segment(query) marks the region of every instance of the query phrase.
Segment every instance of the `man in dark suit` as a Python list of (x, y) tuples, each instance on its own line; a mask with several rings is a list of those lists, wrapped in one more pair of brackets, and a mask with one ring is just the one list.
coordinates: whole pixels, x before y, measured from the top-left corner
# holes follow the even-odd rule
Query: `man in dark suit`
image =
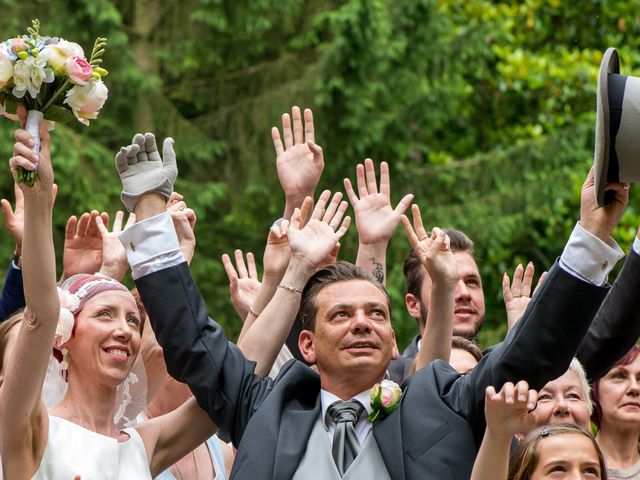
[[(220, 429), (229, 434), (238, 451), (231, 477), (245, 479), (278, 479), (301, 478), (300, 473), (325, 466), (314, 457), (326, 455), (334, 423), (323, 414), (328, 409), (325, 398), (362, 399), (376, 382), (380, 382), (396, 349), (385, 289), (356, 268), (332, 281), (322, 282), (312, 296), (317, 280), (331, 275), (331, 269), (316, 273), (304, 289), (301, 311), (314, 311), (315, 321), (300, 336), (300, 347), (307, 360), (316, 364), (319, 373), (294, 360), (285, 365), (275, 381), (258, 377), (253, 373), (254, 365), (226, 337), (220, 326), (208, 317), (206, 306), (177, 248), (176, 236), (162, 212), (175, 175), (165, 174), (154, 146), (147, 142), (147, 152), (132, 161), (119, 161), (118, 165), (123, 184), (123, 194), (142, 222), (122, 233), (136, 283), (164, 353), (170, 375), (190, 386), (198, 402)], [(468, 479), (484, 432), (484, 391), (489, 384), (500, 388), (506, 381), (526, 380), (534, 390), (565, 372), (606, 292), (604, 279), (620, 253), (606, 243), (626, 204), (626, 191), (616, 190), (616, 200), (606, 208), (595, 208), (592, 175), (583, 188), (581, 219), (565, 250), (514, 330), (469, 374), (461, 377), (444, 361), (435, 361), (415, 374), (406, 385), (398, 408), (372, 425), (359, 413), (353, 428), (363, 448), (343, 477), (357, 478), (372, 465), (378, 467), (377, 479)], [(341, 478), (333, 468), (314, 478)], [(282, 285), (295, 299), (300, 293), (297, 286)]]

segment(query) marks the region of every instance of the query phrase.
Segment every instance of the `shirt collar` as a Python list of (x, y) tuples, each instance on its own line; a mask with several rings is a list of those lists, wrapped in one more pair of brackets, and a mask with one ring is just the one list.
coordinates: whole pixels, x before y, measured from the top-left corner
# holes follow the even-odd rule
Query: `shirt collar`
[[(327, 415), (327, 411), (330, 405), (337, 401), (342, 401), (342, 399), (331, 393), (321, 388), (320, 394), (322, 411), (321, 409), (321, 416), (324, 427), (328, 429), (329, 423), (333, 424), (334, 423), (333, 419)], [(372, 410), (370, 403), (370, 390), (368, 389), (351, 398), (360, 402), (364, 407), (368, 416)]]

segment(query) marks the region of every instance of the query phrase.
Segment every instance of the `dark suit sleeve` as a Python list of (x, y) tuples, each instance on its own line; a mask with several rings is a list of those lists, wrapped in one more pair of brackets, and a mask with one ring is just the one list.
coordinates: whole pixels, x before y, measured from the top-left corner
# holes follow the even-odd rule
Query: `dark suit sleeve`
[(25, 300), (23, 286), (22, 270), (14, 267), (12, 262), (11, 262), (5, 281), (0, 300), (0, 322), (5, 321), (10, 316), (18, 310), (25, 307)]
[(470, 419), (477, 439), (481, 439), (484, 431), (484, 393), (487, 386), (492, 385), (498, 390), (508, 381), (515, 383), (525, 379), (531, 388), (538, 390), (549, 381), (558, 377), (566, 371), (608, 289), (604, 287), (598, 287), (579, 279), (564, 271), (556, 262), (544, 283), (529, 304), (523, 316), (504, 341), (498, 345), (467, 375), (454, 382), (452, 389), (455, 394), (446, 396), (453, 409)]
[(607, 373), (617, 360), (623, 356), (635, 343), (640, 336), (640, 256), (632, 250), (629, 254), (621, 271), (597, 313), (591, 326), (577, 352), (577, 356), (585, 368), (590, 382), (595, 382)]
[(174, 378), (189, 385), (201, 408), (205, 410), (216, 425), (230, 436), (235, 446), (239, 444), (248, 421), (273, 386), (273, 381), (254, 376), (255, 363), (246, 360), (238, 348), (228, 340), (219, 324), (208, 317), (206, 305), (192, 278), (187, 264), (184, 263), (149, 274), (136, 280), (136, 284), (152, 324), (157, 340), (162, 347), (169, 374)]

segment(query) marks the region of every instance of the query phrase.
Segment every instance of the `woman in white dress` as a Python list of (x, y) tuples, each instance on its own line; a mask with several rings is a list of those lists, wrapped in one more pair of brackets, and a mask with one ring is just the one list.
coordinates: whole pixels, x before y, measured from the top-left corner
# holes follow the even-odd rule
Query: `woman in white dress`
[[(4, 368), (4, 378), (0, 391), (0, 446), (5, 479), (72, 479), (79, 475), (84, 479), (151, 479), (209, 438), (217, 429), (193, 398), (171, 413), (154, 418), (135, 427), (119, 431), (113, 421), (116, 408), (117, 387), (127, 379), (140, 348), (142, 321), (135, 300), (128, 290), (115, 280), (88, 275), (73, 277), (66, 283), (66, 292), (60, 298), (56, 285), (55, 259), (52, 234), (52, 198), (53, 172), (50, 158), (48, 133), (43, 125), (40, 131), (42, 142), (39, 157), (32, 153), (32, 139), (26, 131), (17, 129), (11, 168), (15, 180), (19, 166), (33, 171), (38, 160), (38, 173), (35, 187), (19, 184), (25, 196), (25, 217), (23, 251), (23, 269), (26, 309), (11, 353)], [(329, 195), (327, 191), (317, 203), (306, 226), (302, 228), (302, 218), (308, 218), (313, 203), (308, 197), (292, 218), (288, 231), (292, 253), (304, 258), (326, 251), (322, 258), (326, 257), (347, 229), (349, 217), (337, 233), (331, 225), (340, 224), (347, 206), (338, 193), (327, 206)], [(41, 395), (52, 347), (59, 351), (62, 369), (66, 372), (68, 387), (63, 400), (48, 412)], [(252, 347), (259, 368), (268, 370), (281, 346), (267, 335), (257, 333), (246, 340), (256, 340)], [(297, 308), (283, 292), (278, 292), (256, 321), (260, 332), (279, 312), (294, 315)], [(291, 279), (299, 274), (292, 268)], [(272, 359), (267, 367), (264, 358)]]
[[(55, 260), (52, 235), (52, 193), (53, 173), (50, 160), (48, 135), (44, 125), (41, 129), (42, 145), (39, 157), (38, 178), (35, 187), (20, 186), (25, 195), (25, 255), (30, 257), (24, 265), (24, 284), (27, 306), (12, 352), (4, 366), (4, 377), (0, 393), (0, 420), (3, 466), (5, 479), (73, 478), (77, 475), (93, 479), (151, 479), (151, 473), (161, 471), (211, 435), (216, 428), (193, 400), (171, 415), (159, 418), (135, 429), (118, 430), (113, 422), (117, 386), (127, 378), (139, 351), (141, 339), (140, 315), (134, 298), (124, 286), (111, 279), (88, 276), (70, 280), (69, 291), (77, 295), (79, 305), (67, 305), (76, 318), (71, 318), (74, 334), (67, 339), (63, 327), (69, 316), (62, 316), (56, 283)], [(68, 390), (63, 400), (49, 412), (41, 399), (41, 392), (57, 328), (57, 350), (66, 354), (60, 367), (68, 367)], [(32, 140), (25, 130), (17, 130), (11, 168), (15, 178), (18, 165), (33, 170), (36, 158), (31, 150)]]

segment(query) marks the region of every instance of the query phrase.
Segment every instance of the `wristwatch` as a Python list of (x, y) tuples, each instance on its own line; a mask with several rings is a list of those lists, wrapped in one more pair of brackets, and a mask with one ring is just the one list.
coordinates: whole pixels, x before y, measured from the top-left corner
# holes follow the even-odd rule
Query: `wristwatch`
[(22, 267), (22, 256), (15, 251), (14, 252), (12, 259), (12, 263), (18, 268), (21, 269)]

